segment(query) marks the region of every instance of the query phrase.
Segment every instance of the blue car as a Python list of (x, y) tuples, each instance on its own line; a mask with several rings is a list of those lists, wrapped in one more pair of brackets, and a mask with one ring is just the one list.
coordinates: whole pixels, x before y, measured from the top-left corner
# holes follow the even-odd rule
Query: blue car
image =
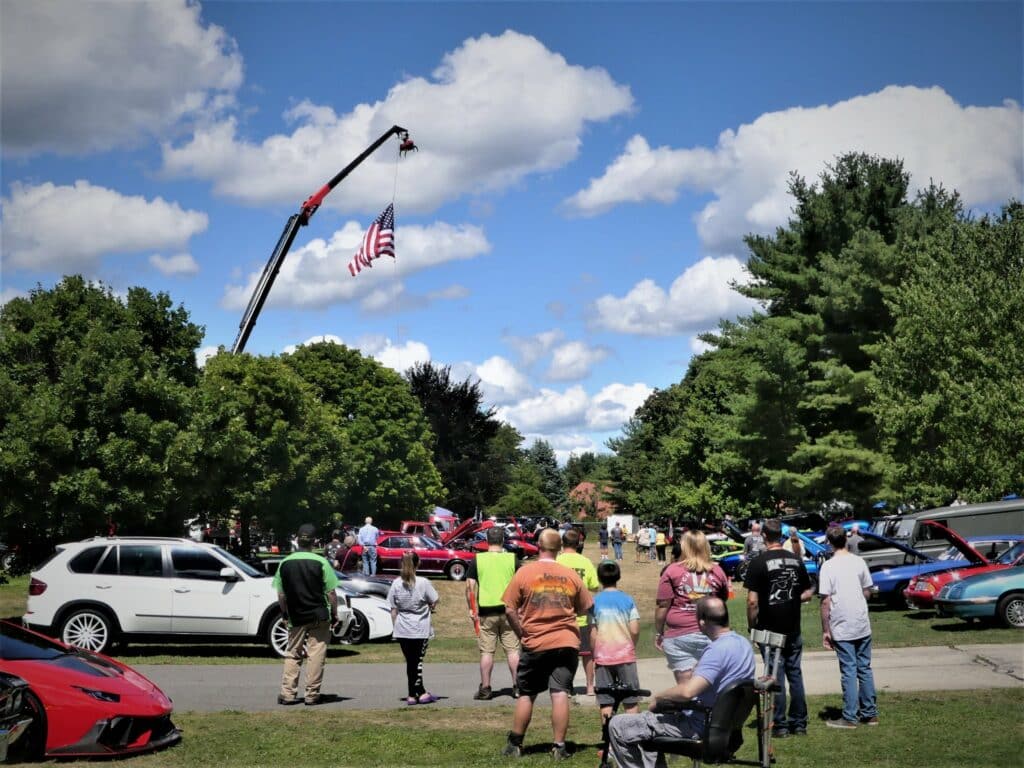
[(988, 573), (951, 582), (944, 587), (934, 601), (939, 616), (960, 618), (970, 621), (977, 619), (998, 620), (1010, 628), (1024, 629), (1024, 566)]
[(863, 535), (865, 539), (876, 541), (887, 547), (892, 547), (904, 552), (906, 556), (902, 565), (877, 565), (870, 568), (874, 585), (873, 596), (891, 603), (902, 606), (904, 602), (903, 592), (914, 578), (929, 574), (963, 567), (969, 565), (985, 565), (1024, 537), (1019, 535), (991, 536), (977, 536), (966, 540), (950, 529), (934, 521), (922, 521), (932, 531), (931, 540), (945, 539), (951, 546), (936, 557), (924, 553), (898, 541), (866, 531)]
[[(820, 561), (830, 556), (831, 550), (815, 541), (803, 532), (797, 531), (798, 537), (803, 546), (804, 564), (813, 584), (817, 584)], [(747, 565), (745, 557), (741, 554), (725, 556), (717, 562), (731, 578), (741, 581), (745, 578)], [(745, 538), (741, 530), (731, 523), (723, 524), (723, 529), (730, 538), (740, 543), (744, 542)], [(788, 526), (783, 526), (784, 535), (788, 535)]]

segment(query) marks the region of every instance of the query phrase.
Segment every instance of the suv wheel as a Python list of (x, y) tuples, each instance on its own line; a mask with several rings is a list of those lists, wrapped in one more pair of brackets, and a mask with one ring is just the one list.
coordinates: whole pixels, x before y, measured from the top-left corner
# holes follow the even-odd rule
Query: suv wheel
[(65, 617), (61, 625), (61, 640), (66, 644), (98, 653), (102, 653), (110, 647), (113, 637), (113, 626), (111, 621), (105, 613), (98, 609), (88, 608), (75, 610)]
[(285, 657), (287, 652), (288, 638), (289, 635), (288, 624), (284, 617), (279, 614), (269, 623), (267, 631), (267, 641), (273, 651), (280, 657)]

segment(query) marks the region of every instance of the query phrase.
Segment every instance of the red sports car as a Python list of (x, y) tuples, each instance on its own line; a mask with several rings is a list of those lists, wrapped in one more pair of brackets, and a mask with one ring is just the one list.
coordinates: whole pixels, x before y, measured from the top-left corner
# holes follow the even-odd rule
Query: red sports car
[(1020, 541), (1001, 555), (995, 562), (967, 566), (948, 571), (929, 574), (912, 579), (903, 593), (909, 607), (915, 609), (934, 609), (934, 599), (947, 583), (978, 575), (1024, 565), (1024, 541)]
[[(451, 548), (427, 536), (390, 531), (385, 531), (378, 536), (377, 551), (377, 571), (399, 573), (402, 555), (407, 551), (415, 551), (419, 557), (418, 572), (424, 575), (442, 575), (457, 581), (464, 579), (468, 570), (468, 565), (476, 557), (476, 552), (457, 548)], [(362, 555), (362, 547), (357, 544), (347, 551), (341, 570), (346, 571), (358, 570)]]
[(176, 744), (181, 738), (181, 733), (171, 721), (172, 702), (156, 685), (124, 664), (105, 656), (69, 646), (12, 623), (0, 621), (0, 672), (20, 678), (29, 685), (22, 698), (24, 715), (33, 722), (11, 748), (10, 760), (75, 757), (103, 757), (137, 754)]

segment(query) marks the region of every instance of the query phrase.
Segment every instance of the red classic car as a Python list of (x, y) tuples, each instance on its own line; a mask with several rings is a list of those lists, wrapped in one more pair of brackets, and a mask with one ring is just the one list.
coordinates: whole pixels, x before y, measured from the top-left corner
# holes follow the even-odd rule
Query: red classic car
[(20, 722), (29, 721), (26, 729), (11, 747), (7, 758), (16, 762), (33, 759), (51, 758), (124, 756), (151, 751), (178, 743), (182, 735), (171, 720), (172, 702), (156, 685), (126, 665), (105, 656), (66, 645), (10, 622), (0, 622), (0, 672), (9, 679), (20, 678), (26, 685), (20, 699)]
[[(469, 564), (476, 557), (476, 552), (462, 549), (450, 548), (438, 541), (427, 536), (393, 531), (385, 531), (378, 536), (377, 547), (377, 571), (399, 573), (402, 555), (407, 551), (415, 551), (419, 557), (418, 572), (423, 575), (443, 575), (453, 580), (459, 581), (465, 578)], [(362, 547), (358, 544), (349, 549), (342, 564), (341, 571), (358, 571), (362, 555)]]
[(934, 609), (934, 599), (947, 583), (987, 573), (1008, 569), (1012, 567), (1024, 565), (1024, 540), (1022, 540), (1007, 550), (993, 562), (966, 566), (952, 570), (923, 575), (912, 579), (903, 593), (909, 607), (913, 609)]

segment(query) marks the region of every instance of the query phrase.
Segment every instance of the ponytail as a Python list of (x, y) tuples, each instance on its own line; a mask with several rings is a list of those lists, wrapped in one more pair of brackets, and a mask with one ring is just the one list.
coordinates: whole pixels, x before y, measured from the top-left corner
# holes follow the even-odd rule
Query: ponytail
[(400, 571), (400, 576), (406, 588), (411, 589), (415, 586), (416, 574), (416, 569), (419, 562), (419, 558), (417, 553), (413, 551), (406, 551), (402, 556)]

